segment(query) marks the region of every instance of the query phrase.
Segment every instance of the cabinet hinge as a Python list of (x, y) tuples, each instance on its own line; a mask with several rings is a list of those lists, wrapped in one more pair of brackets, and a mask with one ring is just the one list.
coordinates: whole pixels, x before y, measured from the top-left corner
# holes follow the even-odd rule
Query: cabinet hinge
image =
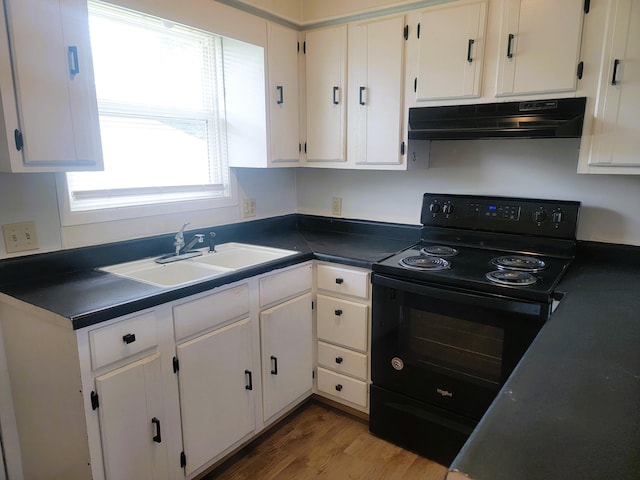
[(403, 155), (405, 154), (405, 142), (403, 142), (405, 141), (401, 142), (400, 150), (400, 154)]
[(174, 355), (173, 360), (173, 371), (176, 375), (179, 370), (179, 360)]
[(186, 466), (186, 456), (183, 450), (180, 454), (180, 466), (181, 468), (185, 468)]
[(403, 35), (405, 40), (408, 40), (409, 32), (409, 26), (407, 25), (405, 25), (403, 31)]
[(589, 13), (590, 9), (590, 0), (585, 0), (584, 3), (584, 13), (587, 14)]
[(21, 131), (15, 128), (14, 133), (14, 137), (16, 149), (19, 151), (21, 151), (24, 145), (23, 142), (23, 135)]
[(582, 80), (584, 67), (584, 62), (582, 61), (581, 60), (578, 64), (577, 71), (577, 78)]
[(99, 406), (99, 399), (98, 394), (94, 391), (92, 391), (90, 395), (90, 398), (92, 409), (93, 410), (95, 411)]
[(419, 22), (417, 25), (417, 36), (418, 40), (420, 37), (421, 25)]

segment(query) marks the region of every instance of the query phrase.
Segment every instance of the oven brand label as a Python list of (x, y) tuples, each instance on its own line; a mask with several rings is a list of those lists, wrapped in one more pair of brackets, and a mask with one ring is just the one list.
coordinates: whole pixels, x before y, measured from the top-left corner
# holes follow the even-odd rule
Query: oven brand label
[(453, 393), (449, 392), (449, 391), (438, 388), (436, 388), (437, 393), (444, 397), (452, 397), (453, 395)]
[(391, 360), (391, 364), (394, 369), (399, 371), (403, 369), (404, 368), (404, 364), (403, 360), (398, 357), (393, 357)]

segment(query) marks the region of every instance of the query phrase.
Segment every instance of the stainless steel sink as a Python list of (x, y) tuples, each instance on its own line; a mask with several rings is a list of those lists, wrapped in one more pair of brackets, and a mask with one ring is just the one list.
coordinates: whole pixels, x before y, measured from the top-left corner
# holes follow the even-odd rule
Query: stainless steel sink
[(220, 276), (238, 269), (253, 266), (295, 254), (295, 251), (237, 243), (227, 243), (216, 246), (216, 252), (204, 253), (200, 256), (170, 263), (160, 264), (151, 258), (103, 267), (100, 270), (147, 283), (163, 287), (179, 286), (197, 282)]

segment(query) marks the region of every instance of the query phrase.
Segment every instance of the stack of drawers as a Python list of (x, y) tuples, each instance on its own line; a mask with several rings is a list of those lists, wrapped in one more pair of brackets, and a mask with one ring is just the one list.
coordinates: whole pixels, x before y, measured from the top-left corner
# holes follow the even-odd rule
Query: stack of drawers
[(317, 336), (318, 340), (317, 351), (318, 372), (317, 377), (317, 389), (319, 394), (362, 411), (368, 412), (369, 350), (370, 271), (360, 268), (319, 264), (317, 272)]

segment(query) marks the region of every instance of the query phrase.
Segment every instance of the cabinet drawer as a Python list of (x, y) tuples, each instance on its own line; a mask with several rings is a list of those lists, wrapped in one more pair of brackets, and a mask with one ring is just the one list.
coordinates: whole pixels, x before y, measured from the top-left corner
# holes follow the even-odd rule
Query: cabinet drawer
[(318, 367), (318, 380), (317, 385), (318, 391), (358, 405), (363, 407), (367, 407), (367, 383), (362, 381), (353, 379), (337, 373)]
[(365, 381), (367, 378), (367, 355), (359, 353), (339, 347), (321, 342), (318, 342), (318, 363), (319, 365), (335, 371), (341, 373), (353, 376)]
[(235, 287), (226, 289), (201, 298), (184, 303), (173, 307), (173, 315), (176, 340), (181, 339), (248, 314), (249, 310), (249, 289), (246, 283)]
[(311, 289), (312, 285), (312, 268), (309, 263), (304, 265), (263, 277), (259, 280), (260, 300), (260, 306), (266, 306), (297, 295)]
[(319, 265), (317, 272), (317, 285), (319, 289), (342, 294), (349, 295), (365, 299), (369, 298), (369, 280), (370, 272), (326, 265)]
[(127, 319), (89, 332), (89, 338), (93, 370), (109, 364), (153, 347), (157, 346), (156, 320), (154, 313), (149, 313)]
[(318, 307), (317, 314), (317, 335), (318, 339), (323, 340), (363, 352), (367, 352), (368, 310), (368, 306), (366, 305), (326, 296), (318, 295), (317, 298)]

